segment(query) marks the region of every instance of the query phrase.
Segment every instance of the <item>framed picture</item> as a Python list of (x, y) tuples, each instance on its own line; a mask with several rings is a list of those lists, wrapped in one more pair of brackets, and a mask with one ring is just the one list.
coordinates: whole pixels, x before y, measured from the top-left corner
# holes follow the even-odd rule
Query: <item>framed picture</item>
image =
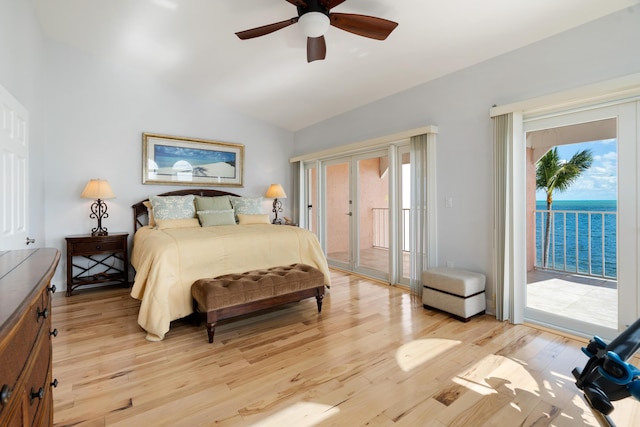
[(211, 186), (226, 186), (243, 187), (243, 181), (244, 145), (238, 144), (182, 137), (178, 137), (147, 133), (143, 133), (143, 156), (142, 179), (143, 184), (161, 184)]

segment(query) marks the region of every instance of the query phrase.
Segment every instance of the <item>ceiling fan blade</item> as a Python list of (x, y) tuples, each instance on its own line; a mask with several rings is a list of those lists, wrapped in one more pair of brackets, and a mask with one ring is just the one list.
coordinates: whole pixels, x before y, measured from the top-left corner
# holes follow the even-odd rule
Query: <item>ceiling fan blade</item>
[(283, 21), (259, 27), (235, 33), (240, 39), (244, 40), (253, 38), (269, 34), (276, 31), (298, 22), (299, 17), (295, 17), (288, 20)]
[(331, 9), (345, 2), (347, 0), (320, 0), (321, 2), (327, 9)]
[(332, 13), (329, 15), (331, 25), (346, 31), (362, 36), (374, 39), (381, 40), (386, 39), (391, 32), (398, 26), (398, 23), (380, 18), (365, 15), (338, 13)]
[(307, 40), (307, 59), (308, 63), (318, 60), (324, 60), (326, 56), (326, 42), (324, 36), (321, 36), (316, 38), (308, 37)]
[(305, 8), (309, 6), (307, 4), (305, 1), (301, 0), (285, 0), (288, 2), (296, 6), (303, 7)]

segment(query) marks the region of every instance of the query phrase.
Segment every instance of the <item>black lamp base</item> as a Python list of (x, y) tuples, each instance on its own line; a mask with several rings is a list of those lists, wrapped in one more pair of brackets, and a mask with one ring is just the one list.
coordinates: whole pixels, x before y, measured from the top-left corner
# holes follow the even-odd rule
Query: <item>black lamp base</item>
[(91, 236), (104, 236), (108, 235), (107, 228), (102, 226), (101, 222), (103, 218), (108, 218), (107, 210), (107, 206), (105, 202), (101, 199), (97, 199), (91, 206), (91, 211), (90, 218), (97, 218), (97, 227), (92, 229)]

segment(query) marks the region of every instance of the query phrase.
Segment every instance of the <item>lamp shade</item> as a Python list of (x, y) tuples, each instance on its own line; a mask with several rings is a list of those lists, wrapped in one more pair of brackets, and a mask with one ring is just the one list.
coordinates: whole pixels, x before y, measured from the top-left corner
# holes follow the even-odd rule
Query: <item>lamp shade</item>
[(287, 198), (287, 196), (285, 192), (280, 184), (271, 184), (265, 195), (265, 197), (270, 198)]
[(87, 184), (81, 194), (81, 198), (96, 199), (112, 199), (116, 197), (111, 188), (107, 180), (99, 179), (91, 179)]
[(303, 33), (308, 37), (316, 38), (324, 35), (328, 29), (330, 25), (330, 21), (329, 17), (325, 14), (320, 12), (308, 12), (299, 17), (298, 23)]

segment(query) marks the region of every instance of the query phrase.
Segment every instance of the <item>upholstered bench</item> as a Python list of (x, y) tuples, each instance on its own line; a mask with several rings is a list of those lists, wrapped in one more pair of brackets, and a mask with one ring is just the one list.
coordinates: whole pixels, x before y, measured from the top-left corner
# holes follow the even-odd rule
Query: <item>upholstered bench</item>
[(317, 269), (305, 264), (295, 264), (288, 266), (280, 266), (267, 269), (251, 271), (240, 274), (229, 274), (213, 278), (198, 279), (192, 286), (191, 290), (193, 298), (194, 312), (203, 313), (208, 333), (209, 343), (213, 343), (215, 328), (217, 321), (245, 314), (267, 308), (312, 297), (316, 297), (318, 312), (321, 312), (324, 295), (324, 274)]
[(451, 268), (433, 268), (422, 273), (423, 294), (422, 298), (424, 307), (428, 309), (437, 309), (449, 313), (459, 320), (466, 322), (474, 315), (485, 313), (486, 306), (485, 295), (485, 276), (480, 273)]

